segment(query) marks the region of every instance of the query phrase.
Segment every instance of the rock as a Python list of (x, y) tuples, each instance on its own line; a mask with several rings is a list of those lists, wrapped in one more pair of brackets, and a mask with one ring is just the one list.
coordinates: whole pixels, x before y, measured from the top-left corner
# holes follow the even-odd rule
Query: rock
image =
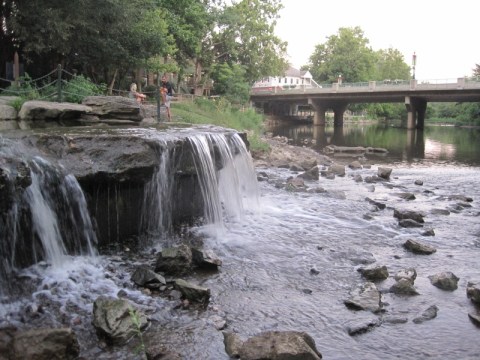
[(418, 291), (414, 288), (413, 282), (405, 278), (401, 278), (394, 284), (390, 287), (389, 291), (392, 293), (399, 295), (419, 295)]
[(461, 195), (449, 195), (448, 198), (448, 200), (451, 200), (465, 202), (472, 202), (473, 200), (473, 198), (467, 196)]
[(423, 227), (423, 224), (419, 223), (414, 220), (410, 219), (403, 219), (398, 222), (399, 226), (406, 228), (414, 228)]
[(181, 275), (187, 273), (191, 270), (193, 263), (193, 257), (192, 252), (190, 247), (184, 244), (177, 247), (167, 248), (162, 249), (157, 258), (155, 269), (155, 272), (163, 272), (169, 275)]
[(468, 315), (471, 320), (476, 326), (480, 326), (480, 315), (478, 313), (470, 312), (469, 311)]
[(397, 193), (399, 194), (395, 194), (399, 197), (405, 200), (412, 201), (410, 200), (415, 200), (416, 198), (414, 194), (412, 193)]
[(129, 120), (138, 123), (145, 117), (141, 107), (134, 99), (118, 96), (90, 96), (83, 99), (82, 104), (91, 108), (90, 114), (98, 116), (101, 120), (108, 119)]
[(319, 170), (318, 166), (314, 166), (305, 172), (297, 176), (301, 178), (302, 178), (306, 180), (319, 180)]
[(387, 279), (389, 275), (388, 271), (386, 266), (369, 266), (371, 267), (360, 268), (356, 271), (359, 271), (362, 275), (362, 276), (368, 280), (373, 281), (381, 281)]
[(345, 305), (350, 308), (358, 310), (367, 310), (375, 313), (381, 311), (381, 305), (380, 303), (381, 297), (380, 293), (374, 283), (368, 282), (359, 286), (358, 286), (350, 292), (350, 298), (344, 301)]
[(379, 326), (380, 322), (378, 318), (369, 318), (371, 319), (363, 320), (353, 320), (348, 322), (346, 326), (347, 331), (350, 336), (353, 336), (361, 334), (369, 331), (375, 327)]
[(402, 220), (403, 219), (409, 219), (413, 220), (418, 223), (424, 223), (424, 214), (420, 212), (413, 211), (407, 210), (399, 210), (395, 209), (394, 212), (393, 216), (398, 219)]
[(423, 185), (423, 181), (421, 180), (415, 180), (414, 183), (415, 185), (422, 186)]
[(425, 236), (435, 236), (435, 231), (432, 229), (427, 229), (420, 235)]
[(450, 211), (446, 209), (433, 209), (429, 212), (432, 214), (437, 215), (450, 215)]
[(93, 305), (93, 319), (92, 323), (96, 330), (99, 337), (104, 339), (109, 344), (115, 344), (122, 345), (126, 343), (140, 331), (144, 330), (148, 327), (149, 323), (145, 315), (131, 305), (130, 302), (124, 299), (117, 299), (103, 296), (99, 296), (95, 301)]
[(456, 290), (458, 286), (458, 280), (460, 279), (451, 272), (444, 272), (437, 274), (428, 276), (432, 285), (433, 285), (440, 289), (448, 291), (452, 291)]
[(404, 248), (416, 254), (428, 255), (432, 254), (436, 252), (436, 249), (433, 247), (414, 240), (412, 239), (408, 239), (403, 245)]
[(377, 174), (380, 178), (388, 180), (390, 177), (392, 172), (392, 168), (382, 167), (378, 167)]
[(380, 202), (375, 200), (369, 199), (371, 198), (366, 197), (365, 200), (369, 202), (370, 204), (375, 205), (378, 209), (382, 210), (386, 208), (386, 204)]
[(294, 331), (268, 331), (252, 337), (246, 340), (242, 345), (239, 352), (240, 359), (245, 360), (259, 360), (263, 359), (276, 360), (318, 360), (323, 357), (316, 348), (314, 340), (307, 333)]
[(79, 344), (75, 334), (70, 328), (44, 328), (40, 329), (35, 329), (17, 333), (15, 335), (12, 342), (12, 350), (15, 355), (12, 359), (30, 359), (41, 360), (64, 359), (77, 359), (80, 352)]
[(243, 342), (241, 338), (236, 334), (229, 332), (223, 332), (225, 349), (226, 353), (232, 358), (239, 358), (240, 356), (241, 349), (243, 345)]
[(222, 330), (226, 327), (227, 323), (225, 319), (218, 315), (214, 315), (210, 317), (209, 320), (214, 326), (217, 330)]
[(192, 248), (192, 258), (195, 265), (201, 268), (219, 269), (217, 268), (222, 265), (222, 260), (218, 258), (218, 257), (213, 251), (209, 250), (203, 250), (195, 248)]
[(480, 284), (477, 282), (473, 282), (469, 281), (467, 284), (467, 290), (466, 288), (467, 298), (468, 298), (473, 302), (480, 305)]
[(192, 301), (205, 304), (208, 303), (210, 296), (210, 289), (198, 286), (194, 284), (188, 282), (182, 279), (176, 279), (175, 282), (175, 288), (180, 291), (185, 298)]
[(439, 309), (438, 308), (436, 305), (432, 305), (424, 311), (421, 315), (421, 316), (414, 318), (413, 321), (414, 323), (419, 324), (429, 320), (434, 319), (437, 315)]
[(45, 127), (46, 122), (55, 122), (59, 125), (63, 125), (71, 123), (73, 126), (79, 120), (82, 114), (87, 114), (93, 111), (91, 107), (84, 105), (69, 103), (63, 103), (35, 100), (34, 100), (24, 102), (18, 114), (18, 117), (21, 121), (23, 125), (21, 125), (22, 129), (33, 127)]
[(147, 360), (183, 360), (184, 358), (179, 354), (171, 351), (167, 349), (164, 345), (158, 344), (158, 342), (152, 340), (145, 343), (145, 353)]
[(355, 182), (359, 183), (363, 182), (363, 177), (359, 174), (355, 174), (354, 179)]
[(165, 285), (166, 281), (164, 277), (143, 266), (139, 266), (135, 271), (131, 278), (131, 279), (136, 285), (149, 288), (153, 288), (158, 289), (161, 285)]
[(406, 269), (400, 270), (394, 277), (395, 280), (398, 281), (401, 279), (406, 279), (410, 281), (413, 284), (417, 276), (417, 273), (415, 269), (413, 268), (408, 268)]
[(337, 164), (333, 164), (329, 167), (328, 172), (328, 173), (333, 174), (337, 176), (343, 177), (346, 174), (344, 165)]
[(362, 169), (362, 167), (361, 163), (357, 160), (356, 160), (352, 162), (347, 166), (351, 169), (355, 170)]

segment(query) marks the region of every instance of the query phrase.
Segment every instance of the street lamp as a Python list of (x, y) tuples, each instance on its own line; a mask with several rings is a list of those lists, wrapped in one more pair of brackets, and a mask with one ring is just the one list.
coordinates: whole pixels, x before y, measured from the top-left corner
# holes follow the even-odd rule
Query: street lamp
[(415, 74), (416, 58), (416, 54), (414, 51), (412, 58), (412, 71), (413, 69), (412, 75), (412, 79), (416, 80), (415, 79)]

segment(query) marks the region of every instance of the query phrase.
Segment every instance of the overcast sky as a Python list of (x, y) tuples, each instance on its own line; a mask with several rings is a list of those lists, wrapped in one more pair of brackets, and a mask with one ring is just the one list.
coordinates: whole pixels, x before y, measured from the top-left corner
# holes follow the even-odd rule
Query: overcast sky
[(294, 67), (298, 68), (306, 64), (316, 45), (327, 42), (327, 37), (336, 34), (340, 27), (360, 27), (373, 50), (393, 48), (399, 50), (404, 56), (405, 62), (411, 66), (413, 52), (417, 54), (416, 71), (416, 78), (420, 80), (434, 80), (453, 79), (464, 76), (471, 76), (476, 64), (480, 64), (480, 0), (404, 0), (400, 1), (386, 0), (282, 0), (284, 7), (281, 11), (276, 30), (276, 35), (288, 43), (288, 57)]

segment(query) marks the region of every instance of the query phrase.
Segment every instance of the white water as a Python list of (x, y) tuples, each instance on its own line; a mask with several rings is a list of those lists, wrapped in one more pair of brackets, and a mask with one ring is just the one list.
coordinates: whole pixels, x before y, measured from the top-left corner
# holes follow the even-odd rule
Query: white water
[[(44, 297), (60, 305), (60, 314), (67, 320), (51, 320), (41, 323), (68, 324), (81, 336), (83, 356), (87, 358), (102, 358), (102, 351), (89, 344), (97, 342), (89, 320), (93, 300), (100, 295), (116, 295), (121, 289), (127, 293), (127, 298), (139, 305), (154, 322), (146, 335), (187, 359), (228, 359), (224, 349), (222, 334), (211, 323), (210, 318), (216, 314), (227, 320), (227, 330), (236, 332), (244, 338), (266, 330), (304, 330), (312, 336), (325, 359), (466, 359), (479, 359), (478, 328), (469, 321), (467, 313), (476, 309), (466, 297), (465, 288), (468, 281), (479, 280), (478, 259), (480, 255), (479, 190), (477, 185), (480, 169), (454, 166), (395, 167), (389, 185), (375, 184), (375, 192), (370, 192), (365, 183), (357, 183), (349, 176), (332, 180), (321, 179), (307, 184), (312, 187), (321, 186), (328, 191), (324, 194), (287, 192), (274, 186), (276, 181), (285, 181), (293, 173), (280, 169), (260, 169), (269, 173), (272, 181), (256, 184), (249, 157), (229, 155), (236, 153), (232, 149), (221, 151), (224, 168), (217, 174), (211, 170), (215, 160), (209, 156), (212, 142), (223, 145), (224, 139), (202, 135), (193, 142), (202, 156), (197, 166), (207, 174), (204, 183), (211, 223), (196, 229), (209, 237), (205, 241), (206, 247), (214, 250), (223, 260), (223, 265), (217, 274), (189, 279), (211, 289), (212, 295), (210, 307), (203, 312), (174, 309), (175, 302), (142, 294), (129, 280), (133, 266), (142, 262), (117, 256), (93, 258), (77, 256), (58, 266), (37, 266), (26, 270), (23, 275), (38, 279), (38, 290), (24, 303), (41, 302)], [(408, 318), (405, 324), (384, 324), (363, 335), (350, 337), (345, 328), (353, 320), (383, 316), (347, 309), (343, 303), (351, 288), (364, 281), (358, 273), (359, 261), (374, 258), (379, 265), (387, 265), (391, 276), (407, 267), (416, 267), (418, 275), (415, 285), (421, 295), (406, 298), (388, 294), (382, 295), (386, 314)], [(401, 229), (393, 217), (393, 208), (412, 209), (426, 212), (426, 226), (435, 229), (435, 237), (422, 237), (418, 229)], [(442, 271), (452, 271), (460, 278), (459, 287), (454, 293), (437, 289), (430, 284), (428, 276)], [(472, 206), (446, 216), (434, 215), (429, 212), (435, 208), (450, 208), (456, 204), (443, 196), (463, 194), (474, 198)], [(415, 238), (436, 247), (438, 252), (430, 256), (413, 255), (403, 250), (402, 243), (409, 238)], [(433, 303), (440, 308), (437, 318), (422, 324), (413, 324), (412, 319)], [(19, 316), (12, 313), (22, 306), (17, 303), (0, 305), (0, 318), (17, 324)], [(364, 199), (368, 197), (388, 204), (387, 210), (377, 211)], [(395, 195), (404, 191), (415, 192), (416, 200), (408, 202)], [(391, 278), (377, 285), (383, 291), (394, 283)], [(116, 358), (130, 359), (132, 351), (126, 348)], [(375, 174), (374, 168), (357, 171), (364, 176)], [(426, 184), (420, 187), (412, 184), (418, 178)], [(310, 275), (311, 268), (319, 269), (320, 275)], [(73, 320), (79, 316), (85, 319), (80, 325)], [(364, 214), (371, 214), (372, 220), (365, 220)], [(345, 199), (338, 194), (344, 191)]]

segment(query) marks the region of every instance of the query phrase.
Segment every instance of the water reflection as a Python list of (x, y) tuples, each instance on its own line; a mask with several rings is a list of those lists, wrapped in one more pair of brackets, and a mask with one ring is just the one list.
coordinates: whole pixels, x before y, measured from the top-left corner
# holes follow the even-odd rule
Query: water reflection
[(388, 149), (388, 156), (383, 158), (389, 161), (410, 163), (415, 162), (444, 161), (473, 166), (480, 166), (480, 130), (459, 128), (450, 126), (428, 126), (423, 130), (409, 130), (382, 124), (347, 124), (343, 127), (323, 126), (314, 126), (310, 124), (277, 124), (267, 126), (267, 131), (272, 132), (274, 136), (286, 136), (293, 145), (309, 146), (320, 152), (328, 145), (345, 146), (357, 146), (383, 148)]

